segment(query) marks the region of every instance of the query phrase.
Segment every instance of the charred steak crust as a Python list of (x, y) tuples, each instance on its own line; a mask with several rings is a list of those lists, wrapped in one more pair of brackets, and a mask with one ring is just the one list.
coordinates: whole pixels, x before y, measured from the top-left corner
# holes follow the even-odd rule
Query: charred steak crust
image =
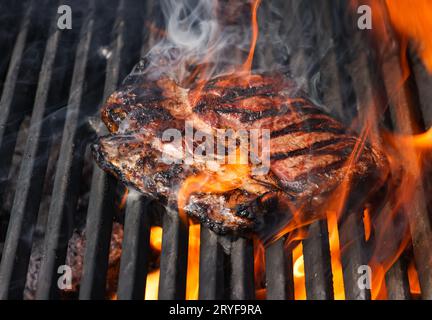
[(183, 88), (168, 78), (152, 81), (135, 77), (133, 83), (126, 85), (111, 95), (101, 112), (102, 119), (111, 134), (99, 138), (92, 148), (97, 163), (122, 181), (149, 196), (162, 200), (175, 199), (180, 186), (189, 178), (208, 170), (204, 164), (179, 164), (167, 165), (161, 160), (164, 143), (161, 139), (164, 130), (172, 128), (184, 131), (185, 121), (193, 121), (195, 128), (215, 135), (217, 129), (270, 129), (270, 172), (260, 177), (249, 174), (240, 187), (222, 192), (210, 192), (194, 191), (189, 197), (187, 205), (183, 208), (188, 214), (218, 233), (235, 232), (245, 232), (258, 229), (265, 223), (266, 217), (281, 210), (302, 208), (308, 216), (318, 214), (328, 195), (338, 187), (346, 177), (351, 155), (356, 151), (355, 160), (349, 169), (352, 188), (360, 188), (367, 191), (365, 196), (384, 185), (389, 175), (387, 159), (376, 147), (365, 144), (358, 153), (359, 138), (307, 98), (303, 92), (297, 89), (293, 81), (279, 74), (253, 74), (245, 80), (243, 76), (229, 75), (214, 78), (203, 85), (199, 83), (189, 88)]

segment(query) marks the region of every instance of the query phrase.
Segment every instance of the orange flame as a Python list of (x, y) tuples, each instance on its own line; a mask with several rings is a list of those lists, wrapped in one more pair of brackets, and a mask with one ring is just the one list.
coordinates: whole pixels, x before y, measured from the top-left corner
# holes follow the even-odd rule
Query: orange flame
[(120, 210), (124, 209), (124, 208), (126, 205), (127, 200), (129, 192), (130, 191), (126, 188), (122, 196), (118, 207), (119, 207)]
[(158, 292), (160, 273), (160, 269), (156, 269), (148, 274), (147, 276), (145, 294), (145, 300), (158, 300)]
[(418, 52), (429, 71), (432, 72), (432, 37), (431, 33), (432, 27), (432, 2), (428, 0), (416, 0), (414, 6), (412, 1), (406, 0), (386, 0), (386, 3), (390, 19), (394, 27), (399, 34), (406, 39), (412, 39), (416, 44)]
[(161, 252), (162, 242), (162, 235), (163, 231), (161, 227), (157, 226), (153, 226), (151, 229), (150, 234), (150, 245), (152, 249), (160, 253)]
[(331, 258), (331, 265), (333, 277), (334, 299), (337, 300), (344, 300), (345, 296), (343, 276), (339, 238), (338, 225), (338, 218), (336, 212), (332, 211), (327, 211), (327, 221), (329, 236), (329, 242)]
[[(199, 262), (200, 240), (200, 224), (192, 224), (189, 228), (188, 259), (186, 289), (186, 300), (198, 300), (199, 278)], [(158, 292), (160, 273), (160, 269), (156, 269), (148, 273), (147, 277), (145, 293), (145, 300), (158, 300)], [(160, 255), (162, 244), (162, 237), (163, 231), (161, 227), (155, 226), (151, 228), (150, 237), (150, 245), (157, 255)]]
[(195, 175), (189, 176), (182, 184), (178, 193), (178, 209), (183, 221), (186, 222), (187, 220), (184, 209), (188, 202), (189, 198), (192, 194), (197, 192), (206, 193), (222, 193), (239, 188), (243, 185), (251, 170), (248, 164), (242, 164), (240, 158), (240, 151), (237, 150), (237, 159), (235, 164), (231, 164), (221, 165), (220, 169), (216, 172), (210, 171), (203, 171)]
[(258, 32), (259, 30), (257, 18), (257, 12), (261, 2), (261, 0), (254, 0), (252, 4), (252, 17), (251, 21), (252, 27), (252, 38), (249, 53), (247, 58), (242, 67), (242, 70), (246, 72), (250, 72), (252, 68), (252, 64), (258, 37)]
[(260, 300), (264, 300), (266, 298), (265, 277), (265, 251), (264, 246), (262, 242), (258, 237), (254, 237), (253, 241), (254, 245), (254, 273), (255, 291), (256, 299)]
[(364, 211), (363, 221), (364, 225), (365, 233), (365, 240), (368, 241), (370, 237), (371, 233), (372, 224), (369, 210), (367, 207)]
[[(145, 300), (158, 300), (158, 292), (160, 273), (160, 269), (155, 269), (147, 274), (145, 293)], [(150, 246), (156, 253), (160, 255), (162, 244), (162, 233), (163, 231), (161, 227), (155, 226), (151, 228), (150, 235)]]
[(419, 282), (418, 275), (415, 265), (414, 260), (413, 262), (412, 260), (408, 266), (408, 278), (410, 287), (410, 291), (412, 295), (419, 295), (421, 294)]
[(186, 292), (186, 300), (198, 300), (199, 282), (199, 263), (200, 241), (200, 224), (193, 224), (195, 225), (190, 225), (189, 230), (188, 255), (187, 275)]
[[(423, 134), (412, 135), (419, 130), (410, 111), (418, 106), (410, 105), (410, 101), (406, 96), (406, 82), (411, 72), (407, 57), (408, 49), (408, 44), (414, 44), (420, 57), (428, 71), (432, 73), (432, 37), (430, 33), (432, 26), (432, 2), (427, 0), (420, 0), (415, 2), (404, 0), (385, 0), (381, 1), (368, 1), (373, 13), (374, 25), (372, 32), (379, 40), (379, 48), (388, 59), (387, 50), (401, 54), (399, 64), (391, 61), (383, 66), (384, 79), (387, 93), (392, 110), (392, 118), (394, 127), (403, 133), (390, 133), (377, 130), (368, 134), (368, 138), (382, 147), (389, 161), (389, 167), (396, 180), (395, 185), (391, 185), (391, 196), (387, 205), (378, 212), (365, 211), (364, 223), (366, 240), (369, 241), (373, 232), (375, 245), (369, 264), (372, 269), (372, 299), (383, 299), (387, 297), (385, 282), (385, 274), (399, 258), (411, 241), (408, 222), (410, 218), (410, 207), (423, 174), (422, 159), (432, 146), (432, 128)], [(413, 263), (408, 270), (412, 292), (416, 292), (416, 271)], [(370, 117), (366, 120), (374, 129), (379, 128), (378, 121), (379, 117), (371, 115), (379, 110), (370, 110)], [(352, 0), (355, 9), (363, 2)]]
[(429, 129), (429, 130), (423, 133), (416, 135), (411, 136), (401, 135), (394, 135), (388, 136), (388, 139), (392, 139), (394, 144), (398, 144), (404, 146), (410, 147), (410, 146), (415, 148), (418, 152), (429, 151), (432, 147), (432, 128)]
[[(365, 242), (376, 241), (380, 244), (375, 248), (369, 264), (372, 269), (372, 299), (382, 299), (386, 297), (385, 274), (403, 253), (410, 240), (409, 232), (402, 230), (398, 242), (390, 250), (389, 254), (382, 259), (381, 253), (388, 250), (386, 245), (393, 222), (397, 219), (401, 209), (411, 201), (416, 179), (421, 179), (420, 160), (424, 152), (429, 151), (432, 145), (432, 128), (423, 134), (415, 135), (390, 134), (378, 130), (379, 110), (374, 109), (375, 105), (370, 100), (371, 106), (362, 106), (367, 112), (365, 119), (360, 123), (362, 130), (354, 149), (347, 162), (344, 181), (330, 198), (324, 209), (325, 216), (320, 218), (327, 218), (335, 299), (345, 299), (341, 257), (342, 248), (339, 241), (338, 220), (343, 212), (351, 189), (351, 179), (352, 169), (359, 158), (368, 140), (382, 147), (389, 161), (390, 170), (395, 174), (402, 166), (404, 170), (398, 184), (394, 188), (390, 205), (378, 213), (369, 208), (364, 209)], [(385, 8), (379, 5), (380, 2), (372, 2), (374, 18), (380, 17), (382, 21), (377, 21), (378, 33), (390, 42), (390, 37), (382, 23), (388, 16), (396, 31), (402, 36), (402, 53), (406, 51), (408, 40), (414, 40), (418, 47), (419, 53), (429, 71), (432, 71), (432, 36), (428, 35), (432, 27), (432, 1), (420, 0), (414, 5), (406, 0), (384, 0)], [(179, 211), (183, 221), (187, 223), (184, 209), (193, 193), (221, 193), (242, 187), (250, 173), (249, 165), (236, 164), (222, 165), (217, 172), (205, 171), (187, 178), (181, 186), (177, 196)], [(293, 219), (276, 234), (273, 241), (287, 235), (286, 246), (297, 244), (292, 251), (295, 299), (306, 299), (304, 265), (302, 244), (296, 242), (308, 236), (305, 227), (316, 220), (305, 220), (302, 208), (293, 211)], [(199, 225), (189, 225), (189, 243), (186, 299), (198, 299), (199, 250)], [(263, 244), (255, 239), (255, 257), (254, 261), (256, 292), (257, 298), (264, 298), (266, 293), (263, 277), (265, 273), (264, 250)], [(258, 28), (257, 13), (261, 0), (255, 0), (251, 2), (252, 12), (252, 38), (248, 56), (238, 72), (250, 73), (258, 37)], [(159, 276), (159, 269), (148, 274), (146, 292), (146, 298), (157, 298), (157, 287)], [(388, 90), (398, 95), (410, 71), (407, 61), (404, 57), (401, 61), (401, 73), (394, 86)], [(421, 293), (414, 263), (410, 263), (408, 270), (411, 292), (415, 294)], [(162, 229), (152, 229), (152, 248), (160, 251)], [(201, 91), (196, 89), (196, 93), (192, 98), (192, 104), (198, 101)]]
[(292, 250), (293, 258), (293, 266), (294, 292), (294, 296), (295, 300), (305, 300), (306, 298), (305, 276), (304, 271), (303, 246), (301, 242)]
[[(432, 73), (432, 36), (429, 31), (432, 30), (432, 2), (428, 0), (416, 0), (414, 6), (412, 1), (406, 0), (387, 0), (379, 1), (371, 0), (367, 3), (372, 7), (373, 19), (373, 33), (386, 43), (391, 44), (393, 36), (391, 31), (386, 23), (387, 20), (399, 36), (401, 48), (401, 60), (405, 77), (409, 69), (406, 63), (407, 58), (406, 51), (409, 42), (412, 42), (416, 47), (418, 53), (427, 69)], [(353, 7), (357, 7), (365, 1), (352, 0)]]

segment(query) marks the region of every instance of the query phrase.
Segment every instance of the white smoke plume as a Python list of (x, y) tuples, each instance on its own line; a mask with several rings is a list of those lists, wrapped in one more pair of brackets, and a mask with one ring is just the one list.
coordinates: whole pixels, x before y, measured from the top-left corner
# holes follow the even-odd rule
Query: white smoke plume
[(251, 36), (250, 15), (251, 5), (250, 1), (187, 0), (183, 1), (165, 0), (160, 2), (165, 22), (162, 40), (152, 47), (145, 57), (145, 68), (140, 68), (139, 72), (145, 72), (149, 78), (158, 78), (164, 74), (180, 82), (185, 79), (193, 68), (199, 65), (206, 65), (205, 72), (202, 77), (208, 78), (225, 73), (242, 64), (249, 49)]

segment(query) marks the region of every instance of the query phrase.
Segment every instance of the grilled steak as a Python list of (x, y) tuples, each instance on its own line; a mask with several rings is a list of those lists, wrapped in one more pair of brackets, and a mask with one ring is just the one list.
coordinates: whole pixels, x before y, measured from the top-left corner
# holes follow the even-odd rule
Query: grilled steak
[[(178, 200), (178, 192), (183, 192), (191, 178), (197, 178), (194, 187), (190, 190), (179, 208), (217, 232), (257, 230), (262, 227), (268, 217), (300, 209), (307, 219), (320, 213), (320, 209), (331, 192), (335, 190), (349, 174), (352, 188), (376, 188), (383, 185), (388, 175), (387, 160), (381, 152), (372, 146), (361, 144), (359, 138), (309, 100), (302, 91), (298, 90), (293, 81), (280, 74), (255, 74), (250, 76), (232, 75), (221, 76), (204, 83), (198, 82), (188, 88), (182, 87), (167, 77), (154, 81), (138, 77), (128, 82), (119, 90), (113, 93), (102, 110), (102, 118), (111, 134), (99, 138), (93, 146), (94, 155), (99, 165), (116, 176), (123, 182), (150, 196), (163, 200)], [(255, 174), (250, 169), (239, 177), (235, 174), (231, 177), (238, 182), (228, 181), (232, 170), (231, 166), (220, 166), (214, 172), (204, 163), (180, 163), (168, 164), (162, 160), (163, 150), (170, 142), (163, 141), (163, 133), (168, 129), (176, 129), (184, 133), (186, 121), (193, 121), (194, 129), (216, 136), (219, 129), (248, 130), (257, 129), (270, 131), (270, 170), (265, 174)], [(223, 177), (228, 188), (219, 188), (219, 177)], [(354, 150), (360, 145), (360, 151), (352, 157)], [(180, 147), (188, 148), (184, 138)]]

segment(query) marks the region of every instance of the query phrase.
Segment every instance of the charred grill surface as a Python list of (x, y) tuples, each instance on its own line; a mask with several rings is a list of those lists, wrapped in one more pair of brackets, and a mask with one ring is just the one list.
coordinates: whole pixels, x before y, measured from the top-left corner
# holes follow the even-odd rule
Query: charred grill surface
[[(262, 228), (268, 215), (302, 208), (306, 215), (318, 215), (320, 208), (330, 193), (336, 189), (349, 174), (351, 184), (360, 188), (366, 186), (372, 191), (382, 186), (388, 177), (387, 160), (380, 151), (369, 145), (362, 145), (359, 138), (309, 100), (296, 86), (294, 82), (280, 74), (256, 74), (248, 76), (228, 75), (215, 78), (205, 83), (198, 83), (186, 89), (167, 78), (151, 81), (135, 76), (133, 84), (126, 85), (112, 95), (102, 110), (102, 119), (110, 131), (109, 135), (100, 138), (93, 146), (95, 158), (101, 167), (117, 176), (124, 183), (134, 187), (145, 194), (163, 201), (175, 199), (181, 185), (189, 178), (209, 170), (205, 164), (167, 164), (162, 161), (162, 153), (167, 143), (162, 140), (162, 134), (167, 129), (177, 129), (184, 133), (185, 121), (193, 121), (195, 129), (217, 136), (217, 129), (249, 130), (254, 129), (268, 129), (270, 133), (270, 171), (265, 175), (255, 175), (249, 173), (240, 187), (222, 192), (193, 192), (188, 198), (187, 205), (183, 208), (189, 215), (198, 219), (216, 232), (239, 231), (244, 232)], [(359, 144), (363, 147), (356, 154), (354, 161), (350, 161), (354, 151)], [(367, 196), (360, 201), (367, 201)], [(183, 138), (183, 146), (187, 145)]]

